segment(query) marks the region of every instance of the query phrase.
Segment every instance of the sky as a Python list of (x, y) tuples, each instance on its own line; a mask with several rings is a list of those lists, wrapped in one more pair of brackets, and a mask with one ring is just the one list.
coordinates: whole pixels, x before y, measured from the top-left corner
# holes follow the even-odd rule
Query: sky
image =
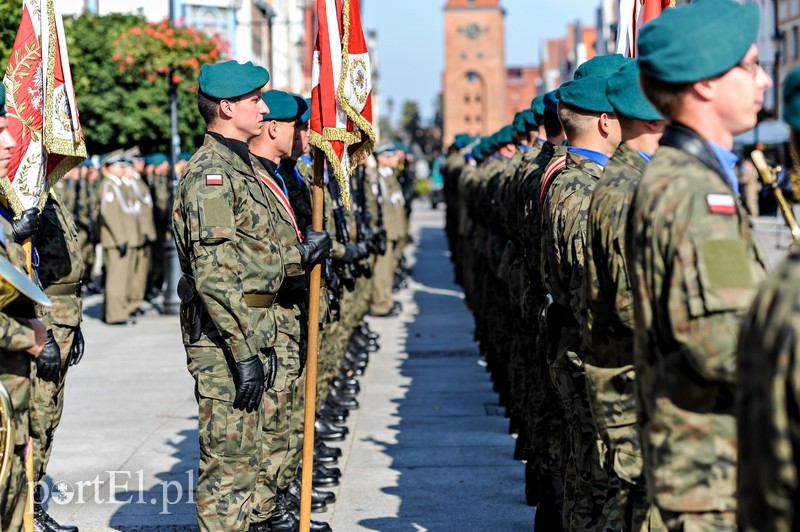
[[(432, 117), (435, 98), (440, 89), (444, 58), (443, 12), (445, 0), (361, 0), (364, 10), (364, 30), (375, 29), (378, 33), (378, 55), (382, 106), (382, 112), (386, 112), (388, 99), (394, 100), (393, 118), (398, 117), (404, 100), (417, 100), (424, 120)], [(565, 36), (567, 23), (577, 20), (589, 25), (596, 24), (596, 12), (601, 0), (500, 0), (506, 12), (506, 61), (509, 66), (539, 64), (539, 47), (546, 39)]]

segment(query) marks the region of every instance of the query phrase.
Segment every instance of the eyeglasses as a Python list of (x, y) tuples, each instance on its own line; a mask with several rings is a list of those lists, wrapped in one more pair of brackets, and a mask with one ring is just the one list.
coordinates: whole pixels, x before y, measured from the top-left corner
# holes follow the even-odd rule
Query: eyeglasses
[(750, 63), (740, 62), (735, 66), (745, 70), (751, 74), (755, 78), (762, 69), (762, 68), (758, 60)]

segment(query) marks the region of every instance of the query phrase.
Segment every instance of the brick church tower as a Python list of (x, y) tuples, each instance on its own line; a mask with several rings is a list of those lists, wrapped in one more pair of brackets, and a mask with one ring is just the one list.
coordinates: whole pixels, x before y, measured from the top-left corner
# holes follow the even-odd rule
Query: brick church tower
[(506, 123), (506, 89), (507, 75), (505, 61), (504, 11), (500, 5), (500, 0), (447, 0), (444, 10), (445, 64), (442, 83), (444, 122), (444, 145), (450, 144), (456, 134), (488, 135), (496, 131)]

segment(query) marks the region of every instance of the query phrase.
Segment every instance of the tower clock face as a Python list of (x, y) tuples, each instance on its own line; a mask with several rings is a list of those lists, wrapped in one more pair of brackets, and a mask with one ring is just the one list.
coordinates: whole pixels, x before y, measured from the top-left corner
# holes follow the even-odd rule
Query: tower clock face
[(460, 28), (460, 33), (464, 34), (468, 39), (472, 40), (476, 40), (484, 33), (488, 33), (488, 28), (483, 28), (478, 24), (473, 22), (465, 27)]

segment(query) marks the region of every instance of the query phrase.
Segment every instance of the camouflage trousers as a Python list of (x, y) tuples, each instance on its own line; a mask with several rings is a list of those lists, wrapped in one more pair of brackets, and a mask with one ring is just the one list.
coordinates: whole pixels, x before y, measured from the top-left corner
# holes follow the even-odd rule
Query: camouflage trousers
[(196, 382), (195, 393), (199, 409), (198, 415), (200, 448), (198, 481), (196, 491), (196, 503), (198, 526), (201, 532), (224, 530), (246, 530), (250, 521), (259, 473), (263, 468), (264, 412), (269, 402), (267, 393), (260, 409), (250, 413), (233, 407), (236, 390), (231, 368), (235, 368), (222, 348), (213, 345), (205, 346), (186, 346), (190, 367)]
[(623, 516), (623, 529), (627, 532), (668, 532), (662, 519), (658, 508), (648, 502), (647, 491), (645, 484), (633, 484), (620, 479), (619, 504), (620, 510)]
[(567, 530), (573, 531), (622, 530), (622, 517), (618, 502), (619, 480), (614, 473), (607, 447), (600, 437), (593, 419), (587, 393), (583, 363), (578, 354), (580, 339), (576, 328), (568, 327), (562, 330), (556, 357), (551, 365), (552, 378), (564, 408), (567, 427), (568, 457), (565, 464), (564, 491), (564, 525)]
[(253, 507), (253, 522), (265, 521), (271, 514), (275, 504), (274, 500), (280, 485), (279, 478), (285, 483), (287, 478), (295, 478), (297, 463), (294, 463), (294, 472), (290, 462), (301, 447), (302, 443), (292, 422), (296, 419), (294, 409), (299, 409), (302, 413), (304, 388), (300, 389), (303, 382), (300, 364), (300, 342), (279, 329), (276, 336), (275, 347), (278, 363), (277, 373), (274, 386), (265, 392), (261, 413), (263, 426), (262, 432), (260, 468), (258, 472)]
[(737, 529), (735, 512), (716, 512), (694, 513), (678, 513), (661, 510), (661, 517), (667, 529), (671, 532), (735, 532)]
[(2, 352), (0, 358), (0, 380), (8, 392), (14, 412), (15, 445), (11, 462), (11, 471), (8, 484), (0, 494), (0, 528), (4, 531), (17, 531), (22, 530), (28, 487), (25, 469), (25, 451), (29, 436), (29, 409), (31, 389), (31, 376), (34, 370), (33, 358), (25, 352)]
[(330, 381), (336, 374), (338, 356), (336, 351), (337, 347), (335, 340), (337, 334), (337, 330), (340, 326), (339, 320), (326, 324), (324, 329), (320, 332), (319, 341), (319, 353), (317, 373), (317, 386), (316, 411), (318, 416), (327, 395), (330, 385)]
[(54, 434), (60, 422), (63, 410), (63, 402), (66, 377), (68, 372), (70, 353), (74, 341), (76, 328), (67, 326), (53, 325), (52, 330), (61, 353), (61, 379), (59, 383), (48, 382), (38, 378), (34, 378), (32, 384), (32, 394), (30, 418), (30, 426), (34, 455), (34, 481), (39, 482), (44, 479), (52, 450)]

